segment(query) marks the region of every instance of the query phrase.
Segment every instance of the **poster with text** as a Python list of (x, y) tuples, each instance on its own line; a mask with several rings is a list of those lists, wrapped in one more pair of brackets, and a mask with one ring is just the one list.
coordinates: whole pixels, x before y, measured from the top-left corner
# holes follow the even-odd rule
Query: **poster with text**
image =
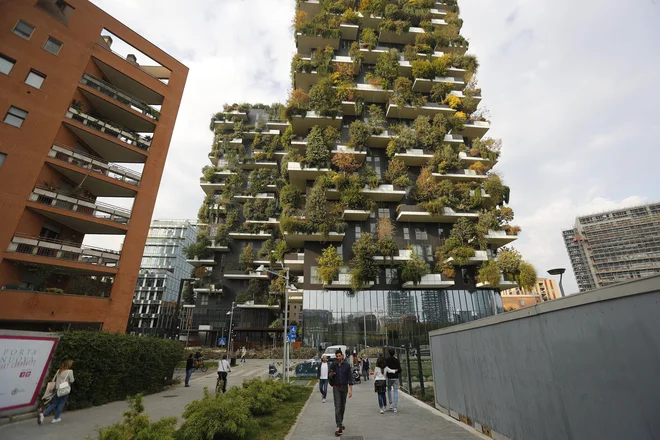
[(0, 335), (0, 412), (33, 405), (36, 401), (58, 339), (57, 337), (43, 337)]

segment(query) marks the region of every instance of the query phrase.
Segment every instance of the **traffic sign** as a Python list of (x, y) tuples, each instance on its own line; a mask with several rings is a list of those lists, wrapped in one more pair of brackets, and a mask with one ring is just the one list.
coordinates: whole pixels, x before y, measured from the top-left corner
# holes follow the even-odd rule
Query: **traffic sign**
[(222, 346), (226, 345), (226, 338), (222, 337), (220, 338), (218, 338), (218, 346)]
[(291, 334), (287, 334), (288, 340), (290, 342), (294, 342), (296, 338), (296, 335)]
[(294, 325), (290, 326), (290, 331), (289, 333), (295, 337), (295, 336), (297, 333), (297, 326), (292, 326)]

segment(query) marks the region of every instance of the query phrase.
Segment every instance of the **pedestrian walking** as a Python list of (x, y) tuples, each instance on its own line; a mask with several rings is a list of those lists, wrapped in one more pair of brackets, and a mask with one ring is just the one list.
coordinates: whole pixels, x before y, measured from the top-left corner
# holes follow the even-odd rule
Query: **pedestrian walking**
[(376, 367), (374, 371), (374, 383), (375, 391), (378, 396), (378, 401), (381, 415), (387, 408), (387, 400), (386, 396), (387, 384), (387, 379), (385, 375), (389, 373), (389, 374), (396, 373), (398, 370), (393, 370), (386, 366), (385, 358), (381, 355), (377, 360)]
[(194, 370), (195, 362), (196, 362), (193, 358), (193, 354), (191, 353), (186, 361), (186, 370), (185, 383), (185, 387), (190, 387), (189, 382), (191, 377)]
[(61, 414), (71, 391), (71, 384), (75, 381), (72, 368), (73, 360), (67, 360), (61, 364), (53, 379), (54, 386), (50, 387), (54, 390), (53, 400), (43, 413), (39, 413), (37, 421), (40, 426), (44, 422), (44, 417), (55, 411), (54, 418), (51, 423), (57, 423), (61, 422)]
[(363, 353), (362, 358), (362, 371), (364, 378), (365, 382), (369, 380), (370, 372), (370, 362), (366, 355), (366, 354)]
[(327, 394), (329, 367), (327, 360), (327, 358), (324, 354), (321, 359), (321, 364), (317, 370), (317, 378), (319, 381), (319, 389), (322, 396), (322, 403), (325, 403)]
[(343, 421), (347, 397), (352, 398), (353, 379), (352, 370), (348, 361), (344, 362), (344, 355), (339, 348), (336, 352), (336, 361), (331, 365), (329, 375), (333, 389), (333, 395), (335, 411), (335, 419), (337, 428), (334, 435), (338, 437), (342, 435), (345, 428)]
[(217, 372), (218, 376), (218, 380), (223, 380), (223, 387), (222, 392), (224, 393), (226, 392), (227, 384), (228, 372), (231, 372), (230, 365), (226, 358), (222, 358), (218, 363), (218, 368)]
[(396, 412), (398, 411), (398, 393), (400, 372), (401, 368), (400, 361), (395, 356), (396, 351), (392, 347), (389, 350), (389, 356), (385, 362), (387, 367), (388, 367), (392, 370), (397, 370), (393, 373), (386, 373), (387, 381), (387, 391), (390, 404), (389, 410)]
[(243, 346), (241, 350), (241, 362), (244, 363), (246, 362), (246, 355), (247, 351), (245, 347)]

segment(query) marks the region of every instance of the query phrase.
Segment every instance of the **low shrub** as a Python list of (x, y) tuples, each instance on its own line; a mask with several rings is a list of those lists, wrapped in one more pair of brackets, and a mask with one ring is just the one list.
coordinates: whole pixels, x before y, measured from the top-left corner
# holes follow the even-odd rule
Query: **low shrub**
[(165, 380), (171, 378), (177, 364), (183, 357), (183, 347), (179, 342), (151, 337), (140, 337), (123, 334), (102, 332), (75, 331), (62, 333), (55, 352), (48, 378), (52, 377), (61, 363), (68, 359), (74, 360), (75, 381), (67, 405), (69, 409), (77, 409), (99, 405), (118, 400), (124, 400), (128, 396), (140, 393), (154, 393), (162, 390), (165, 384)]
[(143, 414), (144, 408), (142, 398), (142, 394), (128, 398), (129, 406), (129, 410), (125, 412), (123, 421), (107, 427), (99, 429), (99, 433), (98, 440), (142, 439), (175, 440), (177, 418), (173, 417), (163, 418), (156, 422), (151, 422), (149, 415)]

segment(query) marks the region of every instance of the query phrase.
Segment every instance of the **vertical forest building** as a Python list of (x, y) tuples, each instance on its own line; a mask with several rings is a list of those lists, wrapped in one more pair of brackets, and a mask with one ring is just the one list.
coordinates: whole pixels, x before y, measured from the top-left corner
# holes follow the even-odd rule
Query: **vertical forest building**
[[(480, 109), (482, 94), (476, 83), (477, 58), (467, 54), (468, 42), (460, 33), (462, 22), (456, 2), (414, 1), (299, 1), (293, 27), (297, 50), (291, 64), (292, 90), (285, 105), (229, 104), (210, 121), (215, 137), (200, 184), (207, 195), (198, 215), (203, 227), (190, 260), (205, 271), (198, 284), (214, 286), (223, 319), (234, 302), (261, 306), (238, 320), (233, 329), (238, 340), (263, 341), (281, 327), (285, 278), (288, 272), (293, 303), (302, 302), (302, 318), (298, 331), (305, 345), (334, 344), (381, 344), (426, 343), (430, 330), (495, 314), (503, 310), (499, 289), (534, 285), (536, 277), (533, 267), (522, 260), (520, 254), (506, 246), (515, 241), (520, 228), (512, 225), (513, 211), (508, 207), (509, 191), (493, 168), (500, 157), (501, 141), (486, 137), (491, 125)], [(255, 270), (262, 266), (275, 274)]]

